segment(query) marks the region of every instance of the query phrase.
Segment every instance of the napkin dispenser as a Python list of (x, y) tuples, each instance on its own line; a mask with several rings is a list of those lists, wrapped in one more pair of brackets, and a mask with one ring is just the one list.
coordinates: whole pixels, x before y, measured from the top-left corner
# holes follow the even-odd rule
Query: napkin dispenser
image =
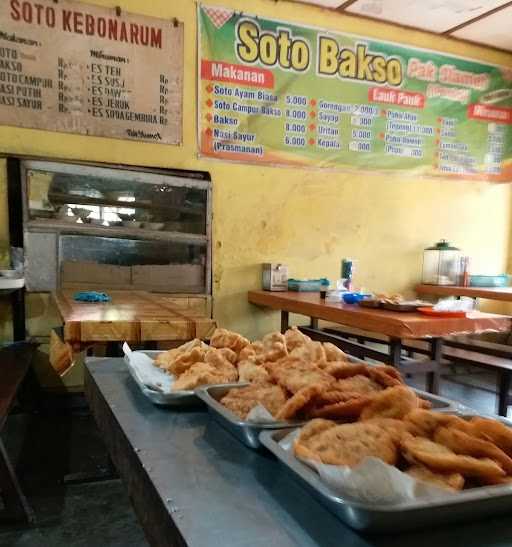
[(286, 265), (279, 263), (264, 263), (262, 270), (262, 282), (264, 290), (273, 291), (288, 291), (288, 268)]

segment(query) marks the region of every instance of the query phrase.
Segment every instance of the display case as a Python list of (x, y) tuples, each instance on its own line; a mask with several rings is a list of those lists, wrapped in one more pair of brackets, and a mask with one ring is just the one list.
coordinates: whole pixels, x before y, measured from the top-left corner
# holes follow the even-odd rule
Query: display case
[(131, 170), (38, 161), (24, 161), (21, 168), (24, 200), (24, 229), (27, 290), (53, 290), (59, 287), (90, 286), (96, 288), (109, 284), (117, 288), (133, 288), (175, 293), (210, 293), (211, 266), (210, 247), (211, 193), (209, 177), (204, 173)]

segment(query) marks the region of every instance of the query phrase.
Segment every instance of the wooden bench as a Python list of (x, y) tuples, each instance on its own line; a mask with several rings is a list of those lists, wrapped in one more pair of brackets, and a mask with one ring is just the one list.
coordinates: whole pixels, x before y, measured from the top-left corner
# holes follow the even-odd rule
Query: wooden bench
[(481, 340), (477, 340), (466, 337), (455, 337), (446, 339), (444, 344), (445, 348), (444, 354), (448, 360), (483, 368), (491, 369), (497, 371), (497, 394), (498, 398), (497, 413), (502, 416), (507, 416), (508, 406), (511, 404), (509, 392), (512, 385), (512, 347), (502, 344), (498, 344)]
[[(461, 340), (457, 338), (446, 338), (443, 344), (443, 358), (445, 362), (473, 366), (478, 368), (494, 370), (497, 374), (497, 404), (496, 413), (502, 416), (507, 416), (508, 407), (511, 403), (509, 392), (512, 385), (512, 348), (508, 346), (478, 340), (470, 341), (465, 339)], [(424, 350), (418, 341), (411, 341), (406, 347), (411, 351), (422, 353)]]
[[(5, 425), (9, 413), (15, 401), (19, 389), (30, 368), (31, 359), (36, 346), (28, 343), (24, 343), (0, 349), (0, 433)], [(0, 513), (0, 521), (21, 521), (31, 524), (34, 520), (34, 514), (21, 489), (13, 467), (8, 456), (3, 442), (0, 437), (0, 496), (3, 502), (3, 509)]]

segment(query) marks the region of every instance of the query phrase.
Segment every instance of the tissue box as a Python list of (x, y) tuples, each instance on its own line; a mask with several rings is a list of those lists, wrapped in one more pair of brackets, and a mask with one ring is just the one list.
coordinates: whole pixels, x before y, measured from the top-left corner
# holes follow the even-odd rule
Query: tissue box
[(262, 282), (264, 290), (273, 291), (288, 291), (288, 269), (286, 265), (278, 263), (264, 263), (262, 273)]

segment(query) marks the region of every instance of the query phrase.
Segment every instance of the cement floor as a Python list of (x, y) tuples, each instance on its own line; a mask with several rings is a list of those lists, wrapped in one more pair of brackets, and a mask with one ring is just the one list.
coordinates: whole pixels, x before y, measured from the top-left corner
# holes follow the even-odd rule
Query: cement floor
[(0, 546), (4, 547), (148, 547), (144, 534), (137, 520), (122, 482), (118, 479), (77, 484), (67, 481), (93, 474), (108, 473), (108, 460), (104, 445), (92, 417), (81, 410), (65, 411), (61, 409), (57, 412), (46, 412), (34, 415), (20, 414), (11, 415), (2, 437), (15, 465), (24, 490), (36, 514), (37, 524), (30, 528), (0, 526)]
[[(88, 413), (86, 408), (79, 403), (78, 407), (64, 408), (50, 404), (45, 406), (45, 410), (35, 414), (13, 414), (9, 418), (2, 437), (10, 454), (25, 492), (37, 516), (37, 524), (30, 528), (21, 528), (0, 526), (0, 546), (4, 547), (147, 547), (142, 529), (138, 523), (123, 485), (119, 479), (78, 484), (73, 484), (68, 480), (90, 474), (105, 473), (108, 469), (108, 458), (102, 441), (93, 419)], [(458, 366), (456, 371), (447, 370), (441, 385), (441, 394), (451, 399), (458, 400), (485, 413), (493, 413), (495, 408), (495, 379), (492, 373), (467, 370)], [(424, 379), (407, 379), (410, 384), (423, 389)]]

